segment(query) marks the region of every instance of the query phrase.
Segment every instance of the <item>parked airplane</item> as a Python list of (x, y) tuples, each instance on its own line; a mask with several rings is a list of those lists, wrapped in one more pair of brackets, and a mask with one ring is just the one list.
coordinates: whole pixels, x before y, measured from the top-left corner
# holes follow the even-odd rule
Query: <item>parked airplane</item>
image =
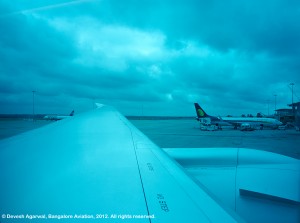
[(259, 117), (260, 118), (254, 117), (221, 117), (211, 116), (206, 113), (200, 106), (198, 103), (194, 103), (197, 115), (197, 120), (199, 121), (202, 119), (210, 119), (211, 123), (215, 123), (215, 124), (220, 126), (225, 125), (225, 122), (228, 126), (228, 123), (234, 126), (235, 130), (237, 127), (241, 127), (241, 125), (246, 123), (252, 126), (252, 127), (257, 126), (261, 129), (265, 127), (269, 127), (274, 129), (279, 128), (277, 127), (281, 125), (284, 124), (276, 119)]
[(60, 220), (64, 222), (93, 222), (98, 219), (102, 222), (136, 222), (180, 223), (188, 221), (192, 223), (207, 222), (273, 222), (299, 222), (300, 188), (300, 164), (298, 160), (281, 155), (257, 150), (231, 148), (183, 149), (166, 150), (169, 154), (162, 150), (130, 123), (127, 119), (114, 109), (108, 106), (103, 106), (95, 110), (78, 115), (71, 119), (64, 120), (0, 141), (0, 211), (1, 223), (15, 221), (30, 222), (34, 219), (42, 219), (43, 221)]
[(217, 126), (218, 129), (221, 129), (223, 125), (224, 126), (229, 126), (232, 124), (228, 124), (230, 123), (224, 121), (223, 119), (219, 117), (213, 116), (208, 115), (200, 106), (198, 103), (194, 103), (196, 111), (197, 117), (196, 119), (201, 123), (205, 125), (208, 124)]
[(51, 120), (55, 121), (67, 118), (73, 116), (74, 116), (74, 110), (68, 115), (47, 115), (42, 118), (46, 120)]

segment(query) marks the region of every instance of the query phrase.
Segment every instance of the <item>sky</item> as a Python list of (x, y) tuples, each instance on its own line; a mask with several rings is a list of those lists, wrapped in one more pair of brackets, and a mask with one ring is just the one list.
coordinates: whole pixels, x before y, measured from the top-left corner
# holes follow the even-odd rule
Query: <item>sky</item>
[(231, 0), (150, 0), (81, 0), (75, 1), (53, 0), (1, 0), (0, 8), (0, 114), (29, 114), (33, 112), (33, 100), (35, 113), (44, 114), (68, 114), (74, 109), (76, 113), (92, 110), (95, 102), (112, 105), (125, 115), (196, 116), (193, 102), (198, 102), (206, 112), (212, 115), (229, 115), (254, 114), (261, 112), (266, 115), (273, 114), (275, 108), (287, 108), (289, 103), (299, 101), (300, 89), (300, 0), (255, 0), (251, 1)]

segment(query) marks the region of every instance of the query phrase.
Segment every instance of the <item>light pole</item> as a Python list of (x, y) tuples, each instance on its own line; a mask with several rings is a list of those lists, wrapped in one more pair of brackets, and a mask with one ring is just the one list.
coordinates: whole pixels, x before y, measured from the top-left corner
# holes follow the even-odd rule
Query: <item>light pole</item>
[(292, 88), (292, 105), (293, 103), (293, 91), (294, 83), (290, 83), (290, 84)]
[(270, 100), (267, 100), (268, 106), (268, 117), (269, 115), (269, 106)]
[(294, 110), (296, 109), (294, 109), (293, 100), (293, 91), (294, 83), (290, 83), (292, 90), (292, 108), (293, 116), (295, 114)]
[(33, 106), (35, 106), (34, 102), (35, 104), (34, 100), (35, 92), (37, 91), (32, 91), (32, 96), (33, 108), (32, 106), (33, 112), (33, 118), (32, 118), (34, 122), (35, 111), (35, 107)]
[(276, 104), (277, 100), (276, 102), (277, 96), (277, 94), (274, 94), (275, 100), (275, 112), (276, 110)]

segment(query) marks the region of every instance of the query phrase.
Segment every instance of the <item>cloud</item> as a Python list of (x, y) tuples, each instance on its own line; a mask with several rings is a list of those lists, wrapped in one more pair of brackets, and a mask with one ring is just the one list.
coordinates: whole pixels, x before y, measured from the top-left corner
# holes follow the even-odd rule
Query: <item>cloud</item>
[[(119, 1), (112, 0), (92, 1), (60, 1), (36, 1), (29, 4), (5, 2), (0, 3), (0, 29), (4, 32), (0, 37), (0, 104), (10, 103), (10, 112), (16, 112), (16, 103), (21, 102), (28, 105), (24, 112), (28, 111), (31, 102), (30, 95), (32, 90), (37, 90), (44, 111), (56, 109), (60, 107), (65, 111), (73, 104), (90, 107), (93, 98), (111, 103), (130, 114), (130, 109), (144, 105), (158, 107), (154, 114), (168, 114), (169, 109), (164, 109), (172, 106), (172, 115), (185, 113), (181, 107), (189, 107), (188, 114), (193, 115), (192, 101), (198, 101), (219, 114), (240, 113), (254, 113), (264, 108), (267, 100), (275, 99), (273, 95), (277, 94), (278, 106), (285, 106), (290, 100), (291, 94), (288, 83), (295, 82), (295, 92), (300, 81), (299, 72), (299, 43), (300, 27), (296, 21), (299, 16), (299, 3), (295, 1), (260, 1), (243, 2), (232, 0), (223, 2), (209, 1)], [(69, 101), (64, 108), (63, 103)]]

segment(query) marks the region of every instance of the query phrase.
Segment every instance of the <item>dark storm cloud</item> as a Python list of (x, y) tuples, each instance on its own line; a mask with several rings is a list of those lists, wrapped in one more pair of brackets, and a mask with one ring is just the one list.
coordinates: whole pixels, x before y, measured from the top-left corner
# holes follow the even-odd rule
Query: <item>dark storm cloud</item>
[[(216, 59), (213, 54), (205, 58), (195, 56), (179, 57), (180, 65), (172, 67), (172, 71), (183, 76), (182, 81), (187, 82), (186, 86), (189, 91), (194, 87), (202, 94), (206, 93), (213, 95), (216, 90), (232, 97), (240, 97), (245, 100), (256, 100), (264, 101), (277, 91), (281, 91), (282, 87), (276, 88), (280, 82), (285, 82), (285, 91), (289, 91), (286, 85), (290, 82), (300, 82), (296, 74), (298, 72), (299, 46), (298, 42), (300, 30), (299, 23), (295, 22), (299, 19), (299, 2), (271, 1), (254, 1), (243, 3), (236, 1), (228, 1), (224, 2), (218, 1), (190, 1), (152, 2), (144, 5), (140, 2), (136, 4), (120, 5), (109, 8), (112, 14), (119, 15), (113, 21), (123, 24), (128, 24), (148, 30), (163, 30), (167, 37), (165, 45), (171, 49), (179, 50), (185, 47), (179, 40), (189, 39), (209, 47), (212, 52), (218, 55)], [(233, 58), (228, 58), (227, 53), (234, 49), (235, 54)]]
[(55, 73), (55, 68), (58, 70), (67, 61), (76, 53), (69, 43), (70, 43), (70, 39), (67, 40), (63, 34), (55, 32), (43, 21), (33, 20), (28, 21), (26, 17), (21, 16), (19, 17), (15, 17), (8, 19), (0, 19), (0, 28), (4, 34), (1, 37), (0, 53), (1, 63), (0, 67), (2, 74), (12, 79), (20, 80), (20, 78), (28, 84), (41, 74), (51, 75), (51, 72)]
[(181, 1), (138, 1), (132, 0), (127, 2), (113, 1), (106, 3), (108, 7), (99, 8), (98, 16), (105, 21), (112, 21), (123, 24), (140, 27), (146, 29), (159, 29), (163, 30), (167, 33), (170, 40), (185, 39), (194, 39), (202, 41), (219, 50), (226, 50), (234, 48), (244, 48), (244, 50), (265, 50), (273, 52), (299, 52), (299, 44), (296, 44), (300, 33), (300, 26), (297, 21), (299, 18), (299, 4), (296, 0), (287, 2), (282, 0), (268, 1), (257, 1), (243, 2), (234, 0), (226, 1), (203, 1), (199, 0)]
[[(193, 115), (192, 101), (202, 102), (208, 109), (219, 106), (219, 110), (215, 110), (217, 114), (228, 113), (243, 105), (242, 109), (254, 112), (265, 106), (267, 100), (273, 99), (274, 93), (278, 95), (277, 102), (286, 105), (290, 97), (289, 83), (299, 84), (300, 26), (298, 22), (300, 14), (298, 1), (259, 1), (243, 2), (234, 0), (226, 1), (204, 1), (200, 0), (180, 1), (139, 1), (135, 0), (123, 1), (110, 0), (56, 1), (4, 2), (0, 3), (0, 28), (2, 32), (0, 36), (0, 103), (10, 103), (12, 112), (15, 108), (11, 105), (24, 100), (30, 108), (31, 90), (36, 90), (38, 99), (45, 112), (52, 107), (58, 108), (65, 103), (68, 108), (76, 103), (81, 106), (86, 106), (93, 98), (120, 106), (123, 111), (130, 113), (130, 108), (137, 107), (141, 104), (155, 106), (163, 111), (163, 107), (173, 106), (172, 114), (182, 114), (180, 107), (191, 107), (187, 113)], [(157, 110), (157, 114), (164, 113)]]

